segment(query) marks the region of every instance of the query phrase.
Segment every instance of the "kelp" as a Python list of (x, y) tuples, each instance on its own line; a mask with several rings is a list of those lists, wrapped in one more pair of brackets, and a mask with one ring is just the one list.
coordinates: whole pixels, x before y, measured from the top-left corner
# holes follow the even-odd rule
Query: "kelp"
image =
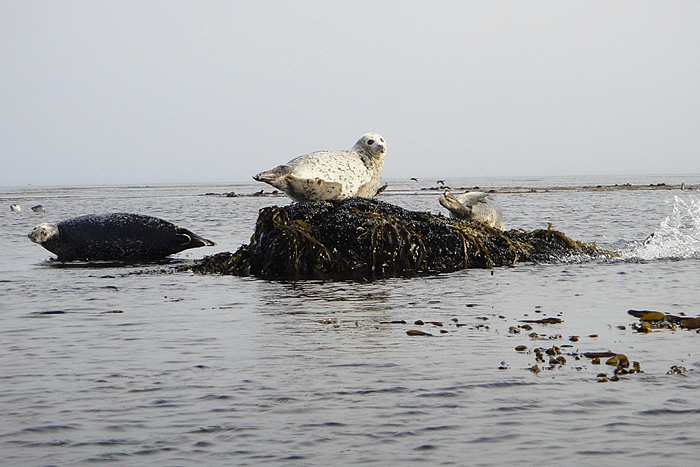
[(261, 209), (250, 244), (241, 246), (235, 253), (221, 253), (201, 259), (191, 266), (194, 272), (245, 275), (278, 280), (297, 279), (350, 279), (369, 280), (378, 278), (454, 271), (466, 268), (488, 268), (512, 265), (521, 262), (549, 262), (573, 255), (590, 257), (606, 254), (595, 246), (575, 241), (550, 227), (529, 232), (521, 230), (500, 231), (482, 223), (451, 219), (425, 212), (410, 211), (375, 199), (352, 198), (337, 202), (301, 202), (282, 207), (274, 206)]

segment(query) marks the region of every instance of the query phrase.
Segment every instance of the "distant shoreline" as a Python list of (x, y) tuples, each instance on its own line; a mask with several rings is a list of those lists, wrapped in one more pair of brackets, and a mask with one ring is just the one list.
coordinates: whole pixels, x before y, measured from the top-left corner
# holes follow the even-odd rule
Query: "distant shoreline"
[[(486, 191), (492, 193), (533, 193), (557, 191), (593, 192), (602, 191), (629, 191), (652, 190), (669, 190), (692, 191), (700, 190), (700, 185), (672, 184), (661, 183), (655, 184), (634, 184), (626, 183), (624, 184), (602, 185), (553, 186), (537, 187), (511, 186), (498, 188), (488, 187), (490, 188), (470, 187), (449, 188), (454, 191)], [(446, 187), (436, 186), (438, 187), (422, 188), (421, 191), (442, 191)]]
[[(660, 190), (696, 191), (700, 190), (700, 185), (672, 184), (661, 183), (655, 184), (627, 184), (599, 185), (555, 186), (532, 187), (520, 186), (510, 186), (497, 188), (493, 187), (460, 187), (456, 188), (445, 186), (424, 187), (414, 190), (392, 190), (391, 185), (379, 196), (405, 195), (411, 192), (416, 195), (427, 194), (433, 194), (437, 192), (442, 192), (446, 187), (455, 192), (474, 191), (484, 191), (490, 193), (512, 194), (519, 193), (543, 193), (556, 191), (583, 192), (635, 191)], [(270, 191), (259, 190), (253, 193), (239, 193), (233, 192), (217, 193), (211, 192), (202, 194), (202, 196), (231, 197), (285, 197), (285, 194), (276, 190)]]

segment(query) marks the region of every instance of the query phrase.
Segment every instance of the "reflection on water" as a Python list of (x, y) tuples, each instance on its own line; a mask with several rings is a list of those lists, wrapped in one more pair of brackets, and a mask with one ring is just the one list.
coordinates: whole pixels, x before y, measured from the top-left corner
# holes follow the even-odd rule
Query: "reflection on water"
[[(371, 282), (277, 282), (226, 276), (205, 276), (179, 272), (171, 265), (248, 243), (260, 207), (287, 202), (284, 198), (232, 198), (205, 196), (201, 193), (233, 191), (227, 187), (171, 186), (9, 190), (2, 194), (7, 203), (44, 204), (46, 213), (0, 211), (7, 233), (0, 238), (5, 255), (0, 266), (0, 352), (3, 356), (0, 444), (7, 465), (64, 465), (90, 463), (183, 465), (405, 463), (464, 465), (541, 464), (609, 464), (690, 465), (696, 461), (698, 434), (694, 426), (700, 404), (696, 331), (660, 329), (646, 335), (633, 331), (627, 309), (646, 309), (698, 316), (698, 200), (694, 194), (680, 191), (558, 192), (497, 194), (509, 226), (531, 229), (552, 225), (573, 238), (631, 250), (625, 261), (526, 265), (490, 270), (469, 270), (412, 279), (397, 278)], [(117, 267), (110, 265), (59, 265), (45, 262), (51, 255), (25, 237), (36, 223), (107, 211), (139, 212), (160, 217), (200, 232), (220, 245), (176, 254), (170, 264)], [(579, 357), (584, 352), (619, 352), (640, 363), (643, 373), (622, 376), (618, 382), (599, 383), (598, 373), (612, 374), (613, 368)], [(423, 193), (390, 196), (389, 202), (441, 213), (437, 200)], [(557, 366), (537, 360), (536, 349), (559, 348), (567, 363)], [(561, 324), (523, 324), (546, 317), (559, 317)], [(672, 366), (685, 368), (681, 374), (666, 374)], [(408, 336), (409, 330), (419, 330), (431, 336)], [(252, 185), (234, 188), (236, 192), (257, 189)], [(541, 372), (529, 370), (537, 362)]]

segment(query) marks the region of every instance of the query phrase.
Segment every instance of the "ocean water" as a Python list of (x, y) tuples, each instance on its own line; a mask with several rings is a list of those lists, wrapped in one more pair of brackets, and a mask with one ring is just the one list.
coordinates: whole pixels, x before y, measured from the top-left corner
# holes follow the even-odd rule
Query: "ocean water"
[[(616, 260), (566, 259), (558, 262), (368, 282), (279, 281), (177, 272), (173, 266), (248, 243), (260, 207), (288, 204), (285, 196), (240, 197), (204, 196), (208, 193), (253, 193), (263, 188), (260, 184), (0, 188), (0, 258), (0, 454), (3, 465), (406, 465), (565, 465), (696, 465), (700, 451), (700, 334), (686, 329), (655, 329), (650, 333), (637, 332), (629, 308), (700, 316), (700, 191), (673, 189), (572, 189), (583, 186), (636, 184), (698, 185), (700, 176), (444, 180), (453, 187), (497, 188), (507, 228), (555, 228), (574, 238), (620, 252)], [(169, 264), (149, 265), (61, 264), (49, 260), (53, 255), (26, 237), (34, 226), (94, 212), (136, 212), (161, 217), (217, 242), (217, 246), (189, 250), (174, 256)], [(393, 181), (381, 199), (410, 209), (442, 213), (434, 180)], [(585, 351), (623, 353), (644, 372), (613, 377), (613, 368), (581, 356)], [(537, 360), (535, 350), (557, 347), (567, 363), (554, 365)], [(560, 324), (523, 324), (543, 317), (558, 317)], [(409, 336), (408, 330), (421, 330), (433, 336)], [(37, 214), (28, 208), (41, 203), (47, 211)], [(12, 203), (22, 204), (22, 212), (9, 212)]]

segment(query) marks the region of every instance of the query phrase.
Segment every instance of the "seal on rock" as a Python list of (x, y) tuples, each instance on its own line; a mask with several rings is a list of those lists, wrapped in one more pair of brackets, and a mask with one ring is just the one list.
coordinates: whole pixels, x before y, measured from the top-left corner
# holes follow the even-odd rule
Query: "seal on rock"
[(54, 223), (39, 223), (28, 236), (34, 242), (39, 244), (49, 251), (57, 255), (59, 261), (85, 260), (120, 261), (150, 261), (159, 260), (183, 250), (205, 246), (215, 246), (213, 242), (162, 219), (144, 215), (125, 213), (111, 213), (99, 215), (86, 215)]
[(295, 201), (321, 201), (340, 200), (350, 197), (372, 198), (380, 192), (380, 178), (386, 151), (386, 144), (383, 137), (375, 133), (367, 133), (358, 140), (351, 150), (329, 151), (318, 151), (297, 157), (287, 163), (253, 176), (255, 180), (267, 183), (282, 191)]
[(484, 192), (466, 192), (456, 197), (451, 193), (449, 189), (445, 189), (439, 200), (441, 205), (450, 211), (450, 217), (473, 221), (478, 221), (500, 230), (504, 228), (502, 213), (499, 205)]

